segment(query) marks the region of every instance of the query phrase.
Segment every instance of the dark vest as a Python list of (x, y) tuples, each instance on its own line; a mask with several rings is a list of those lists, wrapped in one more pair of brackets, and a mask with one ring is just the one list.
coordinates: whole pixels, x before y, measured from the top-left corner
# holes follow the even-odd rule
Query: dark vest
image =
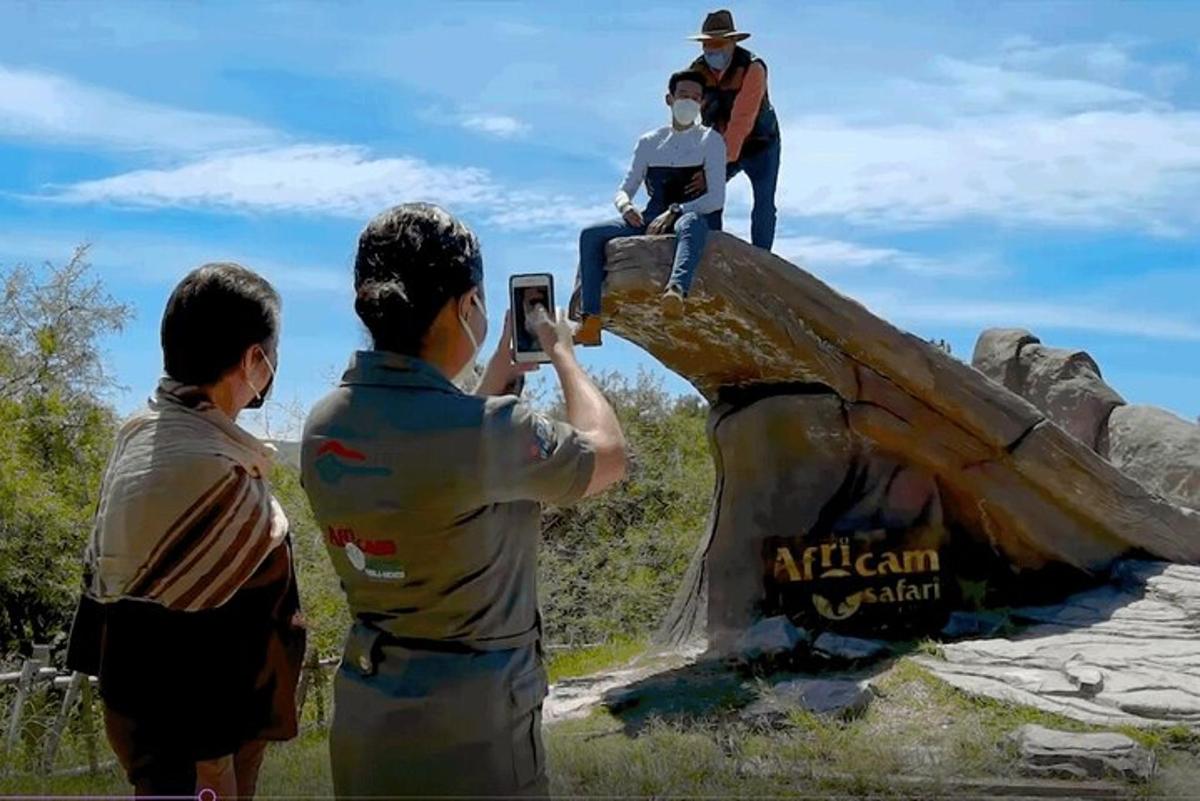
[[(645, 183), (649, 201), (643, 213), (644, 218), (648, 222), (666, 211), (671, 204), (682, 203), (701, 197), (705, 192), (687, 192), (686, 187), (696, 176), (704, 172), (704, 164), (693, 166), (652, 166), (647, 168)], [(705, 215), (710, 230), (721, 230), (723, 226), (723, 209)]]
[[(702, 107), (702, 118), (705, 125), (713, 127), (724, 136), (730, 120), (735, 100), (742, 87), (747, 69), (754, 63), (761, 64), (765, 72), (767, 64), (751, 52), (739, 46), (735, 48), (730, 64), (721, 75), (720, 81), (702, 56), (694, 61), (690, 68), (706, 77)], [(742, 155), (751, 155), (764, 149), (780, 139), (780, 131), (775, 111), (769, 99), (769, 93), (764, 87), (764, 94), (754, 124), (743, 145)]]
[(645, 178), (645, 185), (650, 201), (650, 205), (657, 209), (664, 210), (673, 203), (683, 203), (700, 197), (704, 192), (687, 192), (686, 187), (704, 168), (703, 164), (673, 167), (669, 166), (649, 166)]

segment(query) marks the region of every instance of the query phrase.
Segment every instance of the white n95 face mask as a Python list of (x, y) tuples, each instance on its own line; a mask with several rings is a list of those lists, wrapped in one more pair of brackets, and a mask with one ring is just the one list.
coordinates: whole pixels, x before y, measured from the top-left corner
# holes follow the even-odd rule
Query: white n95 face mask
[(689, 99), (675, 99), (671, 107), (672, 113), (675, 122), (682, 126), (686, 126), (694, 124), (700, 113), (700, 106), (699, 102)]
[[(459, 386), (463, 386), (465, 381), (474, 374), (475, 365), (482, 343), (478, 341), (472, 329), (466, 316), (460, 315), (459, 322), (472, 344), (472, 354), (458, 374), (454, 378), (452, 382)], [(477, 294), (472, 297), (472, 302), (480, 311), (486, 321), (486, 309), (479, 300), (479, 296)]]

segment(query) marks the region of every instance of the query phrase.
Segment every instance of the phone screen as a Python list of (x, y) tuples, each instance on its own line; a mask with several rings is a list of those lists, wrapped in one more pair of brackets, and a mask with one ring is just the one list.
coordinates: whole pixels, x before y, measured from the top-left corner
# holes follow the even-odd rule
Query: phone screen
[(534, 306), (540, 305), (552, 314), (552, 299), (550, 295), (550, 286), (547, 284), (512, 287), (512, 307), (515, 350), (519, 353), (541, 353), (543, 350), (537, 337), (527, 326), (530, 314)]

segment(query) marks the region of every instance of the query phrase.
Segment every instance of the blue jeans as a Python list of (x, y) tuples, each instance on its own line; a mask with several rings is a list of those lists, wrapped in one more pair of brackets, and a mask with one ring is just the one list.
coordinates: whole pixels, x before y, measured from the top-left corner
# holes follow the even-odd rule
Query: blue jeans
[[(580, 233), (581, 312), (586, 315), (595, 315), (601, 312), (602, 286), (605, 276), (606, 246), (612, 239), (644, 235), (647, 226), (636, 227), (629, 225), (622, 219), (587, 227)], [(667, 285), (676, 285), (685, 296), (690, 289), (695, 272), (703, 254), (709, 231), (721, 229), (721, 211), (706, 215), (700, 215), (694, 212), (685, 213), (675, 222), (676, 246), (671, 275)], [(654, 219), (648, 211), (644, 218), (647, 224)]]
[(738, 161), (727, 164), (727, 180), (731, 179), (740, 172), (745, 172), (751, 184), (753, 196), (753, 204), (751, 216), (751, 239), (753, 245), (770, 251), (775, 235), (777, 213), (775, 198), (780, 164), (781, 146), (780, 141), (776, 140), (764, 150), (756, 152), (751, 155), (743, 155)]

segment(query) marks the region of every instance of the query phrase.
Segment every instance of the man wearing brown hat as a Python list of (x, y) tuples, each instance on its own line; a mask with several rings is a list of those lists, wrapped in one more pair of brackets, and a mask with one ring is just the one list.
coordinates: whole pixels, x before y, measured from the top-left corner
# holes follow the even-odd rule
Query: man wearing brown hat
[(773, 244), (776, 221), (775, 195), (779, 169), (781, 147), (778, 121), (767, 91), (767, 69), (763, 60), (737, 44), (751, 35), (737, 30), (730, 10), (718, 10), (707, 15), (700, 33), (688, 38), (702, 43), (703, 53), (689, 68), (705, 76), (702, 118), (705, 125), (716, 129), (724, 137), (727, 150), (727, 180), (744, 171), (752, 186), (751, 240), (754, 245), (769, 250)]

